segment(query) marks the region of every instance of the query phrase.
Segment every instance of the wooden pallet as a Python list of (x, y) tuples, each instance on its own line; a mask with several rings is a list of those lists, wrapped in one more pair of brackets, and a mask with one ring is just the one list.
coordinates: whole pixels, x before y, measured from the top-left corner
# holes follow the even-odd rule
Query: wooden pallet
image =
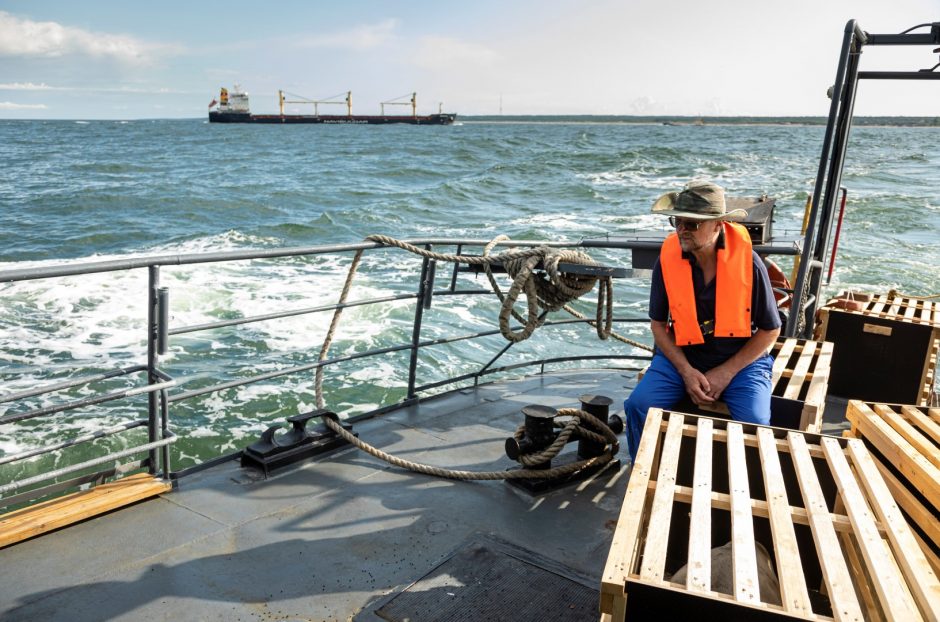
[[(770, 351), (774, 359), (772, 383), (772, 425), (816, 433), (820, 432), (827, 391), (833, 345), (827, 342), (779, 337)], [(731, 416), (724, 402), (718, 401), (711, 405), (700, 406), (701, 410), (727, 416)]]
[(847, 416), (852, 428), (843, 435), (863, 439), (872, 452), (875, 461), (897, 504), (910, 521), (935, 571), (940, 571), (940, 408), (877, 404), (853, 400), (848, 403)]
[(142, 473), (96, 486), (88, 490), (82, 491), (48, 501), (0, 516), (0, 547), (4, 547), (27, 539), (169, 491), (173, 487), (170, 482)]
[(861, 303), (857, 309), (842, 308), (845, 298), (841, 297), (828, 301), (818, 312), (819, 323), (814, 336), (836, 343), (831, 384), (832, 392), (843, 397), (874, 401), (928, 405), (932, 399), (940, 341), (940, 302), (919, 298), (881, 294)]
[[(862, 440), (845, 439), (650, 409), (602, 579), (600, 607), (604, 620), (720, 619), (725, 620), (935, 620), (940, 619), (940, 583), (893, 500)], [(731, 541), (733, 587), (727, 594), (712, 589), (712, 579), (721, 569), (711, 567), (712, 549)], [(755, 540), (769, 551), (779, 582), (779, 605), (760, 590)], [(669, 580), (682, 564), (689, 569), (683, 585)]]

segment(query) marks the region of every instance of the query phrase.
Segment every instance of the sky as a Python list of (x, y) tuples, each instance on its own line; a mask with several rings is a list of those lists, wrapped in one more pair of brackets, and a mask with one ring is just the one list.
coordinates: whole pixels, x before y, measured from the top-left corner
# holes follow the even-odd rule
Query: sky
[[(845, 25), (852, 18), (870, 33), (893, 33), (940, 19), (940, 0), (476, 0), (469, 2), (363, 0), (180, 2), (0, 0), (0, 118), (89, 119), (202, 118), (221, 88), (240, 84), (250, 95), (252, 113), (277, 113), (277, 90), (320, 101), (351, 91), (354, 114), (378, 114), (381, 103), (417, 92), (419, 115), (441, 110), (466, 115), (536, 115), (557, 114), (733, 116), (826, 116), (829, 106), (825, 91), (833, 83)], [(940, 116), (940, 81), (895, 82), (867, 81), (860, 86), (856, 115)], [(910, 70), (933, 67), (940, 59), (928, 46), (865, 48), (860, 68)], [(311, 107), (288, 103), (288, 113), (309, 113)], [(320, 113), (343, 112), (340, 106), (322, 106)], [(406, 113), (406, 108), (386, 108), (387, 113)]]

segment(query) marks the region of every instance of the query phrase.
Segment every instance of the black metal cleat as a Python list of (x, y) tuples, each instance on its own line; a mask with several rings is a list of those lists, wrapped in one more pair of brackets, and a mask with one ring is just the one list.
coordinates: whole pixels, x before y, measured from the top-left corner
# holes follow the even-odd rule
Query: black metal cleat
[[(350, 444), (321, 422), (311, 430), (307, 429), (308, 422), (312, 419), (329, 417), (338, 422), (339, 418), (335, 413), (325, 410), (317, 410), (288, 417), (287, 421), (291, 424), (291, 429), (281, 434), (277, 433), (283, 429), (281, 425), (272, 426), (263, 432), (259, 440), (244, 449), (241, 459), (241, 466), (261, 469), (266, 477), (272, 470), (331, 451)], [(352, 431), (352, 426), (343, 424), (344, 429)]]

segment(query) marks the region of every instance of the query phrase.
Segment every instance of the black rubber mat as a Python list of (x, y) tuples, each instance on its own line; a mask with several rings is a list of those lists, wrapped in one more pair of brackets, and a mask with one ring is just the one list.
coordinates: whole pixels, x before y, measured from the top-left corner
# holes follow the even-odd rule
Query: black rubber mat
[(576, 580), (556, 564), (529, 551), (496, 543), (476, 541), (467, 545), (419, 580), (374, 611), (380, 619), (394, 622), (549, 621), (597, 621), (599, 592), (587, 586), (582, 579)]

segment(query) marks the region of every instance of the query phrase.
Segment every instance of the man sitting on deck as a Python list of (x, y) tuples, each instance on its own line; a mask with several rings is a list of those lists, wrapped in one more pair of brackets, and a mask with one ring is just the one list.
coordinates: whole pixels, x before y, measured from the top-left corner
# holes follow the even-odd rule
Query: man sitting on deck
[(707, 181), (692, 181), (680, 192), (667, 193), (654, 203), (652, 213), (667, 215), (676, 232), (667, 235), (653, 269), (649, 308), (655, 350), (649, 369), (624, 404), (627, 421), (627, 439), (631, 457), (634, 461), (649, 407), (672, 408), (687, 394), (696, 405), (709, 405), (722, 398), (735, 421), (769, 424), (773, 359), (767, 354), (780, 332), (781, 324), (766, 267), (753, 249), (747, 229), (724, 219), (740, 210), (727, 214), (723, 188)]

